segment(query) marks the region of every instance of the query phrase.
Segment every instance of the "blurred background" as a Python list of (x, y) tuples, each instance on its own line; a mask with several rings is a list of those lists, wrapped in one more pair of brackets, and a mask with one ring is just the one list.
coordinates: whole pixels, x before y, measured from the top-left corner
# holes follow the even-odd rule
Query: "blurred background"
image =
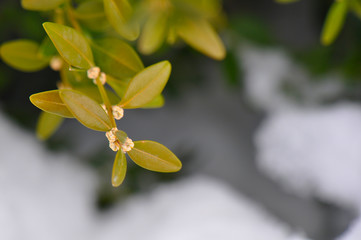
[[(177, 239), (328, 240), (361, 240), (361, 222), (358, 218), (361, 205), (361, 46), (361, 21), (356, 15), (348, 14), (344, 27), (334, 44), (327, 47), (320, 45), (320, 34), (331, 0), (301, 0), (291, 4), (280, 4), (270, 0), (223, 0), (225, 16), (220, 28), (220, 34), (227, 48), (227, 58), (221, 62), (214, 61), (185, 46), (166, 47), (156, 54), (142, 57), (146, 66), (167, 58), (172, 64), (172, 74), (164, 93), (167, 101), (163, 108), (152, 110), (129, 110), (119, 124), (134, 140), (150, 139), (163, 143), (177, 155), (183, 163), (183, 168), (179, 173), (161, 174), (144, 170), (130, 162), (125, 182), (118, 188), (112, 188), (110, 180), (114, 154), (107, 146), (103, 133), (98, 133), (83, 127), (74, 120), (67, 120), (47, 142), (36, 139), (35, 128), (40, 111), (28, 101), (31, 94), (56, 88), (58, 74), (49, 68), (35, 73), (24, 73), (14, 70), (0, 61), (0, 239)], [(47, 18), (47, 14), (22, 10), (19, 1), (0, 0), (0, 43), (19, 38), (26, 38), (39, 41), (45, 36), (41, 24)]]

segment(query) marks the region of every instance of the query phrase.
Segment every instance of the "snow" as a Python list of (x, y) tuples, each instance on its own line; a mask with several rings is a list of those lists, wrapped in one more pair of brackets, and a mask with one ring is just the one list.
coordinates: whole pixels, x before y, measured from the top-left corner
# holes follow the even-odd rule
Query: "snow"
[(94, 187), (96, 183), (94, 174), (83, 166), (76, 164), (76, 160), (65, 154), (52, 154), (46, 151), (36, 139), (34, 135), (27, 134), (24, 130), (18, 128), (0, 114), (0, 131), (2, 135), (0, 139), (0, 231), (0, 239), (9, 240), (24, 239), (51, 240), (64, 239), (89, 239), (90, 236), (95, 212), (92, 207), (95, 194)]
[[(187, 179), (173, 184), (162, 186), (150, 194), (145, 196), (138, 196), (133, 198), (125, 204), (118, 207), (112, 212), (112, 217), (104, 224), (106, 225), (102, 239), (112, 239), (116, 236), (124, 235), (134, 237), (131, 239), (141, 239), (146, 235), (148, 240), (161, 240), (165, 239), (180, 240), (194, 240), (205, 239), (209, 240), (228, 239), (242, 239), (265, 240), (302, 239), (300, 236), (292, 236), (291, 231), (288, 227), (276, 220), (254, 203), (237, 193), (231, 188), (221, 182), (205, 177), (200, 176)], [(113, 220), (120, 217), (121, 221)]]
[(297, 108), (275, 112), (266, 119), (256, 134), (255, 141), (258, 165), (266, 173), (287, 189), (303, 197), (316, 197), (349, 209), (357, 209), (361, 202), (361, 134), (361, 106), (350, 103), (341, 103), (329, 107)]
[(188, 178), (174, 183), (161, 185), (149, 193), (145, 193), (132, 196), (108, 212), (102, 213), (96, 211), (94, 204), (97, 178), (92, 170), (80, 165), (77, 159), (64, 153), (60, 154), (49, 153), (32, 135), (14, 125), (0, 114), (0, 131), (3, 136), (0, 140), (0, 239), (13, 240), (21, 239), (36, 240), (78, 239), (101, 240), (121, 238), (137, 240), (144, 239), (201, 240), (226, 239), (281, 240), (299, 240), (304, 239), (300, 235), (292, 233), (291, 229), (285, 224), (278, 221), (259, 206), (220, 181), (202, 176)]
[(358, 218), (354, 220), (354, 221), (349, 228), (349, 229), (339, 236), (336, 240), (359, 240), (361, 235), (361, 216), (358, 217)]
[(335, 74), (326, 75), (318, 78), (313, 77), (301, 66), (293, 62), (286, 53), (279, 49), (261, 49), (248, 45), (239, 49), (240, 68), (242, 68), (244, 73), (244, 93), (250, 102), (259, 109), (269, 112), (285, 109), (291, 109), (298, 105), (314, 105), (322, 101), (330, 99), (340, 95), (343, 90), (340, 77)]

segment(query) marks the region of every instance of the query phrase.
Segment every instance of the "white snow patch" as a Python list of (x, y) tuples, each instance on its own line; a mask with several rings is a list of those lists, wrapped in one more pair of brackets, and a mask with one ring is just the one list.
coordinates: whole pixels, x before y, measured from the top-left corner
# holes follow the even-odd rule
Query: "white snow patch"
[(146, 240), (179, 239), (184, 240), (241, 239), (264, 240), (300, 240), (297, 235), (292, 234), (291, 229), (268, 214), (261, 208), (226, 185), (216, 180), (203, 177), (198, 177), (160, 186), (151, 193), (132, 196), (124, 203), (104, 214), (97, 213), (93, 203), (96, 190), (96, 179), (91, 170), (77, 164), (75, 159), (65, 154), (55, 155), (46, 151), (33, 136), (16, 127), (0, 114), (0, 131), (2, 135), (0, 143), (0, 239), (9, 240), (25, 239), (30, 240), (76, 240), (83, 239), (96, 240), (119, 239)]
[(354, 222), (350, 225), (348, 230), (344, 232), (341, 236), (340, 236), (335, 240), (360, 240), (361, 238), (361, 216), (358, 217), (358, 218), (354, 220)]
[(285, 109), (290, 109), (298, 105), (314, 105), (321, 101), (329, 99), (339, 95), (344, 90), (339, 77), (335, 75), (328, 75), (321, 78), (312, 80), (312, 76), (303, 68), (292, 61), (286, 53), (278, 49), (261, 49), (250, 46), (247, 46), (239, 49), (239, 56), (241, 65), (239, 67), (243, 69), (244, 75), (244, 92), (250, 102), (260, 109), (271, 112), (276, 110)]
[(28, 134), (14, 125), (0, 114), (0, 131), (2, 136), (0, 142), (0, 239), (9, 240), (23, 239), (50, 240), (62, 240), (67, 239), (71, 240), (88, 239), (91, 234), (95, 210), (93, 209), (95, 179), (93, 173), (84, 167), (76, 164), (76, 160), (65, 154), (55, 155), (46, 151), (38, 142), (33, 135)]
[(174, 184), (164, 185), (160, 187), (148, 195), (140, 195), (132, 198), (112, 211), (111, 216), (104, 224), (103, 235), (98, 239), (107, 240), (114, 239), (114, 236), (132, 236), (132, 239), (144, 239), (144, 235), (149, 240), (204, 240), (235, 239), (270, 240), (298, 240), (305, 239), (300, 236), (291, 234), (291, 229), (268, 214), (253, 202), (236, 192), (228, 186), (213, 179), (202, 177), (194, 177)]
[(266, 173), (288, 189), (302, 196), (315, 196), (340, 206), (357, 209), (361, 202), (361, 107), (355, 104), (343, 103), (330, 107), (307, 109), (301, 109), (285, 110), (273, 113), (268, 117), (256, 133), (255, 140), (259, 167)]

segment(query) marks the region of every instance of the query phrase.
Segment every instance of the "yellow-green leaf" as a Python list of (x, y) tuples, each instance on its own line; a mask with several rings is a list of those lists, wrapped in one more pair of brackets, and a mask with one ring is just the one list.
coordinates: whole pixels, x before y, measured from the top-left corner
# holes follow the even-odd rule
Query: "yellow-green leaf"
[(165, 101), (163, 95), (161, 94), (159, 95), (150, 102), (142, 107), (143, 108), (159, 108), (163, 106)]
[(56, 55), (57, 55), (57, 51), (50, 39), (46, 36), (42, 42), (39, 48), (38, 53), (39, 54), (44, 57), (46, 58), (50, 58)]
[(220, 15), (220, 12), (222, 8), (220, 0), (173, 0), (173, 2), (176, 8), (179, 9), (187, 15), (197, 16), (202, 17), (207, 19), (212, 18), (213, 18)]
[(65, 0), (21, 0), (21, 4), (24, 9), (38, 11), (46, 11), (51, 10), (56, 8), (61, 4), (65, 2)]
[(105, 132), (111, 130), (111, 122), (108, 116), (102, 107), (96, 101), (81, 93), (80, 92), (68, 89), (61, 89), (60, 92), (60, 97), (77, 120), (85, 126), (91, 129), (98, 131), (103, 131)]
[(77, 19), (88, 28), (91, 30), (96, 31), (104, 31), (111, 28), (110, 27), (109, 23), (107, 20), (105, 15), (103, 3), (101, 1), (97, 0), (90, 0), (92, 1), (88, 1), (80, 3), (76, 9), (75, 8), (74, 14)]
[(31, 103), (43, 111), (58, 115), (59, 116), (69, 118), (74, 118), (73, 114), (69, 111), (67, 107), (62, 100), (59, 95), (59, 90), (54, 90), (50, 91), (47, 91), (31, 95), (30, 98)]
[(47, 66), (49, 62), (49, 58), (45, 58), (38, 54), (39, 49), (39, 45), (35, 42), (30, 40), (20, 39), (22, 40), (17, 40), (4, 43), (1, 47), (0, 52), (3, 61), (12, 67), (18, 70), (28, 72), (37, 71)]
[(129, 78), (121, 80), (116, 79), (112, 77), (109, 75), (107, 75), (107, 82), (119, 97), (122, 98), (124, 95), (126, 89), (131, 79)]
[(218, 60), (222, 60), (225, 56), (226, 52), (222, 41), (211, 25), (208, 22), (201, 19), (196, 19), (184, 18), (182, 23), (177, 26), (177, 33), (184, 41), (195, 49), (204, 54), (212, 58)]
[(50, 22), (45, 22), (47, 23), (43, 23), (43, 27), (52, 41), (59, 53), (67, 63), (71, 66), (83, 69), (88, 69), (94, 65), (93, 61), (93, 57), (91, 49), (87, 41), (83, 35), (74, 29), (70, 27)]
[(323, 45), (330, 45), (335, 39), (337, 37), (343, 26), (344, 22), (347, 12), (348, 8), (347, 1), (345, 0), (341, 0), (339, 1), (335, 1), (331, 6), (327, 15), (323, 28), (321, 35), (321, 41)]
[(137, 74), (129, 83), (127, 87), (126, 91), (120, 104), (124, 108), (135, 108), (142, 107), (150, 102), (161, 93), (165, 86), (169, 78), (171, 70), (171, 64), (167, 61), (163, 61), (156, 64), (150, 66), (146, 68), (142, 71)]
[[(103, 103), (103, 100), (101, 96), (98, 88), (94, 85), (89, 85), (85, 86), (81, 86), (73, 87), (73, 89), (78, 91), (82, 93), (91, 98), (97, 102), (101, 104)], [(107, 89), (106, 88), (106, 92), (109, 99), (112, 105), (115, 105), (119, 103), (120, 99), (120, 98), (111, 91)]]
[(167, 30), (168, 26), (167, 21), (168, 20), (165, 14), (155, 14), (150, 16), (150, 17), (146, 22), (142, 30), (142, 32), (140, 38), (138, 42), (138, 48), (141, 53), (146, 54), (151, 54), (153, 53), (161, 47), (166, 38)]
[(125, 132), (121, 130), (117, 130), (115, 133), (115, 134), (117, 138), (122, 144), (125, 143), (126, 139), (127, 141), (128, 136)]
[(123, 41), (119, 39), (113, 38), (105, 38), (103, 39), (95, 40), (92, 46), (94, 54), (95, 60), (96, 65), (100, 67), (102, 71), (114, 77), (119, 79), (130, 78), (143, 69), (144, 69), (144, 66), (138, 55), (130, 45)]
[(59, 127), (63, 121), (65, 119), (57, 115), (45, 112), (41, 112), (40, 116), (39, 117), (36, 130), (37, 136), (40, 140), (45, 140), (49, 138)]
[(129, 0), (103, 0), (104, 8), (106, 16), (109, 22), (116, 31), (123, 37), (128, 40), (133, 41), (138, 37), (139, 33), (139, 28), (138, 24), (129, 21), (132, 14), (132, 8), (128, 1)]
[(120, 150), (119, 150), (116, 155), (113, 165), (112, 176), (112, 185), (113, 187), (117, 187), (121, 185), (125, 178), (127, 169), (127, 163), (125, 154)]
[(143, 141), (135, 141), (134, 144), (135, 144), (131, 151), (127, 152), (133, 161), (138, 165), (144, 168), (152, 171), (163, 172), (176, 172), (180, 170), (182, 166), (182, 164), (178, 158), (167, 148), (163, 145), (159, 143), (152, 141), (145, 140)]

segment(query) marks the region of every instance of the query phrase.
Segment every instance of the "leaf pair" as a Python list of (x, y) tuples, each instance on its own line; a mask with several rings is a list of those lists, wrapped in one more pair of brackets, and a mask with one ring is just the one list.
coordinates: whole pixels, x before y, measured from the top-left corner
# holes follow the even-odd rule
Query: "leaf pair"
[(139, 51), (145, 54), (149, 54), (153, 53), (160, 48), (164, 41), (168, 39), (170, 43), (174, 42), (177, 35), (181, 38), (189, 45), (200, 52), (216, 60), (222, 60), (225, 56), (226, 51), (222, 41), (213, 28), (206, 20), (195, 18), (189, 18), (185, 17), (176, 24), (169, 26), (169, 20), (166, 14), (162, 13), (158, 13), (151, 16), (145, 24), (142, 31), (138, 44)]
[(33, 104), (42, 110), (62, 117), (72, 118), (74, 117), (85, 126), (91, 129), (98, 131), (109, 131), (112, 127), (111, 121), (108, 116), (104, 110), (97, 102), (83, 94), (77, 91), (66, 89), (62, 90), (57, 90), (49, 91), (31, 95), (30, 100)]
[[(135, 141), (134, 146), (131, 151), (127, 152), (130, 158), (138, 165), (144, 168), (152, 171), (161, 172), (176, 172), (180, 170), (182, 166), (182, 164), (178, 158), (167, 148), (163, 145), (159, 143), (152, 141), (146, 140), (141, 141)], [(120, 150), (117, 154), (114, 161), (112, 175), (112, 185), (115, 187), (119, 186), (123, 181), (125, 177), (126, 173), (127, 164), (125, 154)]]

